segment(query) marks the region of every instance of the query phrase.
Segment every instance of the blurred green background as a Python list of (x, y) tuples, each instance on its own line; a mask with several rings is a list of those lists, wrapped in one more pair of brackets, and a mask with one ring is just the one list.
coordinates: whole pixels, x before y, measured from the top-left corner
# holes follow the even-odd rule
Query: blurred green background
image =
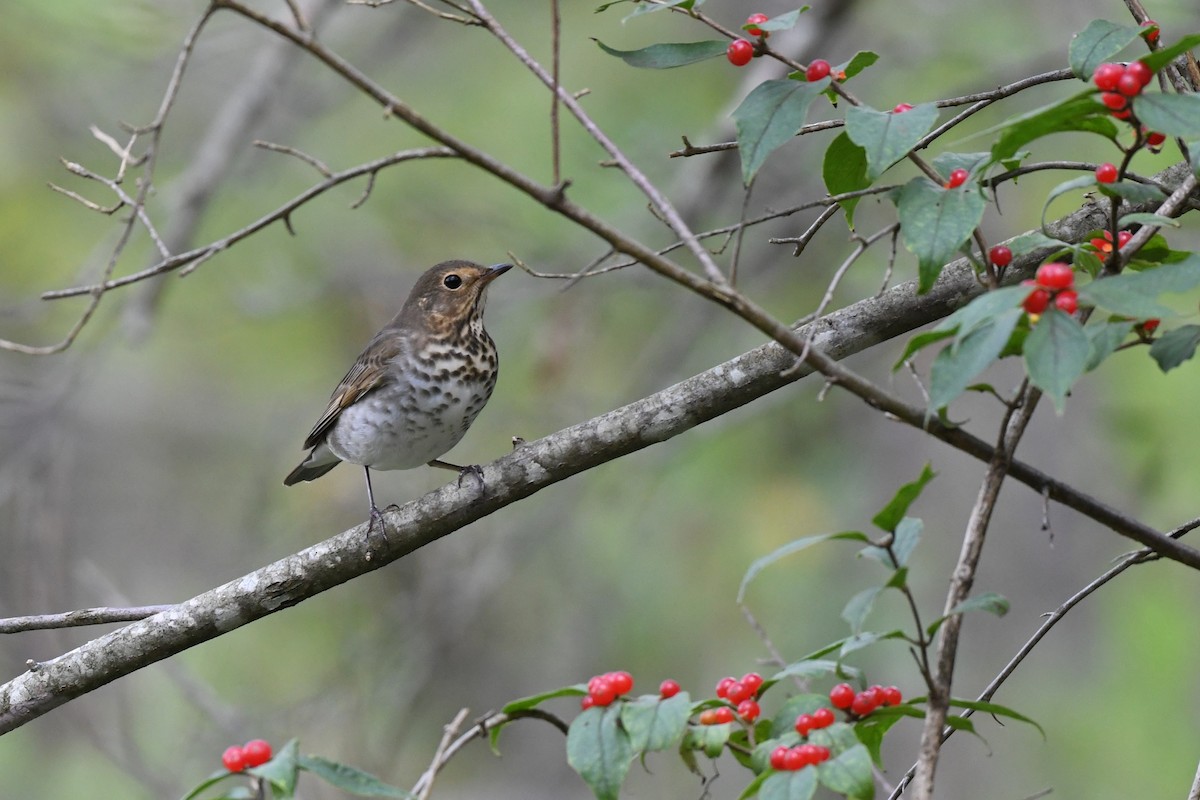
[[(404, 787), (413, 785), (459, 707), (478, 715), (514, 699), (624, 667), (650, 692), (667, 676), (702, 696), (722, 675), (772, 667), (733, 598), (749, 563), (799, 535), (866, 527), (875, 511), (928, 460), (940, 474), (913, 510), (927, 525), (911, 576), (928, 619), (936, 616), (981, 473), (980, 465), (880, 416), (855, 399), (807, 380), (678, 438), (550, 488), (377, 572), (88, 695), (0, 739), (0, 798), (175, 798), (217, 768), (222, 748), (258, 736), (362, 767)], [(495, 264), (511, 252), (538, 271), (573, 273), (605, 253), (600, 243), (469, 166), (446, 160), (405, 164), (380, 173), (368, 202), (354, 210), (363, 181), (329, 192), (293, 215), (294, 237), (278, 224), (178, 279), (114, 291), (68, 353), (40, 359), (0, 351), (0, 616), (182, 600), (363, 521), (362, 473), (346, 467), (311, 485), (281, 486), (329, 392), (365, 341), (395, 310), (422, 269), (451, 256)], [(1129, 572), (1065, 618), (995, 698), (1039, 719), (1048, 734), (979, 718), (982, 740), (955, 736), (941, 761), (939, 797), (1022, 798), (1049, 788), (1063, 798), (1184, 797), (1200, 756), (1200, 580), (1180, 566), (1154, 563)], [(205, 4), (9, 0), (0, 32), (0, 336), (40, 344), (56, 341), (82, 310), (83, 300), (41, 302), (39, 292), (94, 280), (114, 246), (118, 223), (45, 188), (52, 181), (108, 205), (105, 188), (65, 173), (60, 157), (111, 175), (116, 158), (87, 131), (92, 124), (124, 141), (120, 126), (153, 119), (182, 38)], [(495, 396), (451, 460), (483, 463), (506, 452), (512, 435), (534, 439), (644, 396), (762, 343), (746, 324), (637, 267), (572, 286), (514, 271), (491, 290), (487, 320), (504, 364)], [(206, 141), (272, 71), (261, 112), (225, 149), (191, 243), (215, 240), (270, 211), (320, 179), (301, 160), (251, 147), (254, 138), (298, 147), (338, 170), (425, 142), (321, 68), (230, 13), (221, 13), (204, 30), (163, 137), (151, 215), (164, 230), (186, 218)], [(593, 116), (701, 229), (735, 222), (743, 202), (735, 154), (669, 160), (684, 134), (698, 145), (733, 138), (728, 113), (755, 83), (783, 72), (759, 59), (742, 71), (719, 59), (669, 72), (638, 71), (600, 52), (588, 36), (622, 49), (709, 37), (708, 29), (667, 13), (621, 23), (630, 7), (563, 2), (562, 77)], [(798, 59), (845, 60), (862, 48), (882, 56), (851, 88), (876, 108), (977, 92), (1065, 64), (1068, 38), (1095, 16), (1124, 21), (1123, 3), (817, 0), (796, 31), (772, 40)], [(445, 129), (550, 182), (548, 95), (491, 37), (398, 3), (376, 8), (308, 2), (322, 40)], [(1122, 354), (1082, 381), (1062, 418), (1041, 408), (1019, 455), (1163, 529), (1197, 515), (1197, 373), (1192, 363), (1165, 377), (1138, 351)], [(1012, 599), (1008, 617), (972, 616), (965, 627), (956, 694), (974, 696), (1053, 609), (1130, 547), (1114, 534), (1055, 506), (1048, 539), (1039, 498), (1016, 484), (1005, 489), (976, 586)], [(752, 585), (747, 602), (787, 659), (846, 634), (838, 613), (852, 594), (883, 579), (879, 566), (834, 543), (776, 564)], [(504, 732), (499, 759), (478, 742), (448, 765), (434, 791), (437, 798), (585, 798), (591, 795), (565, 763), (562, 736), (530, 721)], [(815, 216), (809, 211), (749, 231), (743, 244), (739, 286), (785, 320), (810, 312), (849, 249), (845, 226), (835, 218), (799, 259), (767, 238), (799, 235)], [(592, 141), (564, 119), (563, 159), (573, 198), (655, 246), (671, 241)], [(771, 159), (751, 198), (751, 214), (819, 198), (824, 134), (790, 143)], [(985, 230), (996, 241), (1036, 225), (1042, 197), (1062, 176), (1038, 174), (1006, 189)], [(99, 635), (93, 628), (6, 636), (0, 643), (2, 679)], [(669, 752), (631, 771), (629, 797), (700, 797), (701, 783)], [(1039, 87), (983, 113), (938, 144), (962, 152), (988, 146), (965, 136), (1078, 88), (1070, 83)], [(548, 4), (501, 0), (489, 5), (539, 59), (549, 56)], [(881, 644), (855, 660), (872, 680), (921, 693), (912, 660), (900, 645)], [(417, 470), (377, 476), (379, 498), (402, 503), (444, 483), (446, 473)], [(917, 401), (912, 379), (888, 371), (902, 344), (891, 341), (851, 364)], [(1176, 0), (1148, 5), (1169, 40), (1200, 29), (1195, 3)], [(872, 251), (853, 269), (836, 302), (852, 302), (880, 285), (887, 254)], [(1037, 144), (1036, 158), (1112, 159), (1099, 140), (1064, 136)], [(912, 760), (920, 725), (906, 721), (888, 738), (886, 779), (896, 781)], [(754, 10), (778, 15), (794, 5), (711, 1), (704, 10), (733, 28)], [(996, 409), (968, 397), (952, 410), (990, 440)], [(709, 797), (737, 797), (746, 777), (723, 760)], [(867, 234), (894, 219), (890, 204), (863, 201), (858, 226)], [(143, 236), (125, 252), (118, 273), (141, 269), (154, 255)], [(897, 604), (881, 604), (868, 626), (880, 630), (906, 622)], [(1171, 144), (1160, 157), (1139, 156), (1138, 169), (1153, 173), (1179, 157)], [(1171, 236), (1178, 249), (1200, 246), (1187, 226)], [(914, 262), (902, 254), (895, 281), (913, 277)], [(310, 781), (304, 798), (340, 797)], [(287, 17), (283, 3), (259, 2), (264, 12)], [(1057, 200), (1050, 214), (1070, 212), (1076, 197)], [(1016, 373), (999, 369), (993, 382), (1009, 387)]]

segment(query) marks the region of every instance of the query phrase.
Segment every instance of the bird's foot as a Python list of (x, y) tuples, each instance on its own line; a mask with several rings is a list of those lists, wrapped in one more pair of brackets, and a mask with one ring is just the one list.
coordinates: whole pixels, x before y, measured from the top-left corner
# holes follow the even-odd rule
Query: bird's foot
[(446, 469), (454, 470), (459, 473), (456, 486), (461, 489), (463, 477), (467, 474), (473, 475), (482, 491), (485, 487), (482, 468), (478, 465), (470, 465), (462, 466), (434, 459), (428, 463), (428, 466)]
[(367, 541), (368, 549), (366, 555), (366, 560), (371, 560), (372, 556), (371, 546), (376, 536), (381, 539), (384, 546), (388, 543), (387, 531), (387, 527), (381, 511), (376, 506), (372, 505), (370, 511), (370, 519), (367, 534)]

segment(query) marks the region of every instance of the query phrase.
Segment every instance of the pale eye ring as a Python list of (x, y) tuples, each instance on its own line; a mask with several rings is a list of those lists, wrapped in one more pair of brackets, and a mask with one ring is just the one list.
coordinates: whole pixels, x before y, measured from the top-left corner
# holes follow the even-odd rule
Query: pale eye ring
[(443, 284), (447, 289), (455, 290), (461, 287), (463, 283), (462, 279), (458, 274), (451, 273), (443, 278)]

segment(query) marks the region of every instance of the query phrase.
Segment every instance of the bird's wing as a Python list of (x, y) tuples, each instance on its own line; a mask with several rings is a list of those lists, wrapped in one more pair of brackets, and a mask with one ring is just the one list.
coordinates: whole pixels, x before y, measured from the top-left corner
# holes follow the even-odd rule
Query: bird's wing
[(408, 346), (406, 338), (397, 335), (393, 329), (380, 332), (366, 347), (332, 394), (326, 410), (316, 423), (304, 443), (304, 448), (312, 448), (322, 443), (329, 430), (336, 422), (342, 411), (385, 383), (389, 378), (388, 363), (404, 352)]

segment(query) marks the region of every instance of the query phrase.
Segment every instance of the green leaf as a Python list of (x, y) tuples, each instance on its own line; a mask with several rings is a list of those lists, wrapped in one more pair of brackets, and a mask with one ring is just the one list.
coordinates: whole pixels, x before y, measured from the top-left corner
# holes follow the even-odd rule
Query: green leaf
[(899, 369), (918, 351), (929, 345), (956, 335), (956, 331), (953, 327), (944, 329), (940, 326), (931, 331), (922, 332), (910, 339), (904, 351), (892, 367), (893, 372)]
[(1045, 227), (1045, 217), (1051, 203), (1062, 195), (1082, 189), (1094, 189), (1097, 183), (1094, 175), (1090, 174), (1060, 183), (1049, 192), (1043, 206), (1041, 214), (1042, 226)]
[(939, 326), (956, 327), (959, 341), (955, 346), (957, 347), (963, 338), (984, 325), (1001, 317), (1004, 313), (1021, 305), (1029, 291), (1028, 287), (1020, 286), (1009, 286), (983, 293), (951, 315)]
[(301, 756), (299, 760), (300, 768), (313, 773), (334, 787), (357, 796), (368, 797), (405, 798), (410, 800), (416, 796), (403, 789), (387, 784), (370, 774), (354, 767), (317, 756)]
[(975, 610), (983, 610), (1001, 617), (1007, 613), (1010, 607), (1010, 602), (1004, 597), (995, 593), (988, 592), (965, 600), (958, 604), (947, 614), (937, 619), (927, 627), (927, 635), (932, 637), (945, 621), (953, 616)]
[(945, 408), (964, 391), (985, 370), (999, 358), (1023, 313), (1020, 308), (1010, 308), (981, 325), (954, 344), (944, 347), (935, 358), (931, 368), (929, 395), (931, 407), (935, 409)]
[(782, 558), (823, 542), (837, 540), (849, 540), (863, 542), (869, 542), (869, 538), (861, 532), (852, 531), (830, 534), (824, 534), (807, 537), (786, 544), (769, 554), (754, 561), (745, 574), (739, 587), (737, 598), (737, 603), (742, 604), (745, 592), (749, 584), (763, 569)]
[(854, 734), (861, 743), (866, 746), (873, 762), (879, 767), (883, 766), (881, 747), (884, 736), (890, 728), (906, 716), (924, 717), (923, 713), (908, 706), (879, 707), (867, 717), (854, 723)]
[(231, 773), (226, 770), (222, 769), (213, 773), (205, 779), (181, 799), (184, 800), (194, 800), (218, 782), (235, 776), (238, 773)]
[(920, 518), (904, 517), (895, 525), (891, 550), (899, 561), (899, 565), (893, 562), (887, 548), (872, 545), (864, 548), (857, 554), (861, 557), (868, 557), (878, 561), (887, 568), (894, 570), (904, 567), (916, 546), (923, 531), (923, 523)]
[(1092, 349), (1084, 371), (1091, 371), (1098, 367), (1103, 361), (1113, 354), (1128, 336), (1134, 324), (1132, 321), (1109, 321), (1096, 324), (1089, 324), (1083, 329), (1090, 339)]
[(1033, 231), (1016, 237), (1004, 243), (1012, 250), (1014, 256), (1022, 255), (1047, 248), (1064, 248), (1069, 247), (1068, 243), (1051, 237), (1040, 231)]
[(1098, 184), (1097, 187), (1102, 194), (1111, 197), (1118, 197), (1133, 203), (1146, 203), (1165, 199), (1166, 195), (1162, 190), (1155, 186), (1131, 181), (1123, 181), (1118, 183), (1106, 184)]
[(1188, 291), (1200, 285), (1200, 256), (1191, 255), (1181, 261), (1137, 272), (1128, 272), (1094, 281), (1079, 289), (1080, 300), (1118, 314), (1140, 319), (1169, 317), (1176, 315), (1172, 309), (1157, 302), (1157, 298), (1162, 294)]
[(969, 173), (974, 172), (979, 168), (987, 163), (990, 153), (963, 153), (947, 152), (939, 155), (933, 159), (932, 165), (939, 174), (948, 176), (954, 169), (964, 169)]
[(759, 800), (808, 800), (815, 794), (818, 784), (817, 774), (816, 770), (804, 768), (800, 770), (775, 772), (763, 781), (758, 793)]
[(663, 750), (675, 744), (684, 735), (692, 709), (691, 700), (686, 692), (681, 692), (666, 700), (654, 695), (647, 695), (622, 704), (621, 711), (621, 723), (629, 738), (632, 749), (636, 752)]
[(769, 31), (773, 32), (787, 30), (791, 29), (798, 23), (800, 14), (810, 9), (809, 6), (805, 5), (798, 9), (776, 16), (754, 26), (764, 31)]
[(1156, 72), (1163, 66), (1172, 61), (1178, 56), (1200, 45), (1200, 34), (1191, 34), (1170, 45), (1142, 56), (1139, 59)]
[(1075, 75), (1085, 81), (1089, 81), (1098, 65), (1109, 60), (1139, 37), (1140, 30), (1136, 27), (1116, 24), (1105, 20), (1098, 19), (1092, 21), (1083, 31), (1075, 35), (1070, 42), (1068, 56), (1070, 66)]
[[(702, 4), (705, 0), (666, 0), (660, 3), (651, 3), (639, 2), (635, 4), (635, 10), (622, 19), (622, 23), (636, 17), (674, 7), (685, 9), (690, 9)], [(609, 5), (613, 5), (617, 3), (610, 3), (600, 8), (596, 12), (605, 10)]]
[(841, 616), (850, 626), (852, 633), (859, 633), (862, 629), (866, 617), (870, 612), (879, 593), (883, 591), (883, 587), (876, 586), (860, 591), (851, 598), (841, 612)]
[(912, 180), (901, 189), (897, 203), (903, 237), (906, 247), (917, 256), (919, 263), (919, 293), (925, 293), (932, 287), (943, 267), (969, 238), (982, 219), (986, 200), (976, 187), (970, 185), (946, 191), (922, 176)]
[(1032, 141), (1057, 132), (1079, 131), (1095, 133), (1113, 141), (1117, 140), (1118, 128), (1109, 116), (1109, 110), (1095, 98), (1095, 92), (1090, 89), (1079, 94), (1016, 117), (997, 127), (984, 132), (979, 135), (1002, 131), (991, 150), (991, 162), (1000, 162), (1010, 158)]
[[(872, 182), (867, 176), (866, 152), (859, 146), (852, 142), (846, 132), (841, 132), (830, 144), (825, 153), (823, 164), (823, 176), (828, 193), (835, 195), (867, 189)], [(861, 198), (855, 197), (839, 201), (847, 220), (848, 227), (853, 230), (853, 219), (854, 211)]]
[(1067, 393), (1075, 381), (1085, 370), (1091, 350), (1091, 345), (1078, 320), (1052, 307), (1043, 314), (1026, 339), (1024, 345), (1024, 360), (1031, 381), (1051, 398), (1058, 412), (1062, 413)]
[(848, 80), (874, 64), (879, 58), (878, 54), (871, 51), (859, 51), (847, 62), (833, 72), (841, 71), (845, 73), (845, 79)]
[(885, 632), (876, 632), (864, 631), (856, 633), (844, 640), (838, 658), (843, 659), (851, 653), (864, 649), (882, 641), (905, 638), (903, 631), (896, 630)]
[(1008, 707), (985, 701), (969, 700), (954, 698), (950, 698), (949, 706), (983, 712), (996, 716), (1005, 717), (1026, 723), (1034, 727), (1045, 737), (1045, 732), (1041, 725), (1034, 720)]
[(689, 725), (682, 744), (683, 749), (701, 750), (709, 757), (714, 759), (720, 756), (723, 751), (733, 732), (733, 723), (705, 725)]
[(1125, 228), (1135, 224), (1155, 226), (1158, 227), (1173, 227), (1177, 228), (1181, 226), (1180, 220), (1152, 213), (1136, 212), (1124, 215), (1118, 220), (1118, 228)]
[(1200, 137), (1200, 96), (1193, 94), (1165, 94), (1157, 92), (1145, 92), (1134, 98), (1133, 105), (1134, 113), (1140, 122), (1151, 130), (1188, 139)]
[(620, 726), (620, 704), (603, 708), (594, 706), (582, 712), (570, 726), (567, 738), (567, 761), (592, 790), (598, 800), (617, 800), (621, 786), (627, 774), (634, 754), (628, 737)]
[[(574, 685), (511, 701), (503, 707), (502, 712), (510, 715), (514, 713), (526, 711), (536, 707), (547, 700), (565, 696), (580, 696), (586, 693), (586, 687), (582, 684)], [(495, 754), (499, 755), (498, 742), (501, 733), (508, 724), (495, 726), (489, 730), (489, 745)]]
[(792, 139), (803, 124), (810, 104), (829, 86), (829, 80), (825, 78), (812, 83), (784, 80), (768, 80), (758, 85), (732, 113), (736, 123), (744, 183), (748, 185), (771, 152)]
[(1196, 349), (1200, 342), (1200, 325), (1185, 325), (1168, 332), (1156, 339), (1150, 348), (1150, 356), (1155, 360), (1162, 371), (1167, 372), (1193, 357)]
[(885, 112), (861, 106), (849, 107), (846, 116), (846, 132), (851, 140), (865, 150), (868, 164), (868, 176), (873, 180), (906, 155), (919, 140), (931, 129), (939, 113), (934, 103), (924, 103), (904, 113)]
[(294, 795), (302, 760), (298, 748), (298, 740), (294, 738), (283, 745), (271, 760), (261, 766), (249, 769), (248, 773), (262, 778), (268, 782), (277, 793), (287, 797)]
[(818, 770), (821, 783), (830, 789), (854, 800), (871, 800), (874, 796), (874, 782), (871, 759), (866, 747), (861, 743), (841, 753), (836, 757), (819, 765)]
[(625, 63), (637, 68), (664, 69), (679, 67), (724, 55), (728, 47), (728, 42), (723, 40), (710, 40), (682, 43), (659, 43), (638, 50), (624, 51), (609, 47), (599, 40), (593, 38), (599, 47), (608, 54), (622, 59)]
[(894, 532), (913, 502), (919, 497), (923, 490), (936, 476), (929, 463), (925, 463), (918, 479), (901, 486), (885, 506), (872, 519), (873, 524), (886, 532)]

